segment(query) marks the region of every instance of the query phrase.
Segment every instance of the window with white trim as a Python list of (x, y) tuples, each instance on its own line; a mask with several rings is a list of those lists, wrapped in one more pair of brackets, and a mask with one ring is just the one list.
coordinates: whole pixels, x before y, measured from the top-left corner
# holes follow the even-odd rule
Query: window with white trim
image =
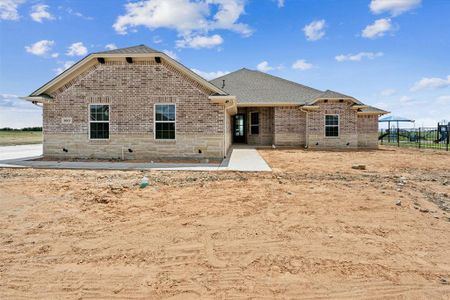
[(325, 115), (325, 136), (328, 137), (338, 137), (339, 135), (339, 115)]
[(90, 116), (89, 121), (89, 139), (109, 139), (109, 105), (99, 104), (91, 104), (89, 107), (89, 112)]
[(176, 109), (175, 104), (155, 104), (155, 139), (170, 140), (175, 140), (176, 115)]
[(250, 115), (250, 133), (253, 134), (259, 134), (259, 112), (251, 112)]

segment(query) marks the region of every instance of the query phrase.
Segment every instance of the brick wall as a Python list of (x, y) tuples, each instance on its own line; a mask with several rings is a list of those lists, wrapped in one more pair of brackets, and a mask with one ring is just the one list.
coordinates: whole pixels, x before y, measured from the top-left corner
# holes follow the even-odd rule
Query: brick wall
[(298, 107), (274, 107), (274, 144), (281, 146), (301, 146), (305, 145), (306, 139), (306, 113), (302, 112)]
[[(116, 61), (97, 65), (54, 93), (55, 103), (44, 105), (43, 113), (44, 133), (44, 155), (54, 157), (72, 157), (117, 158), (121, 156), (123, 147), (133, 149), (133, 153), (126, 152), (126, 158), (191, 157), (223, 157), (225, 145), (225, 114), (223, 106), (210, 103), (207, 97), (211, 92), (164, 63), (158, 64), (152, 61), (136, 61), (132, 64)], [(153, 108), (155, 103), (176, 103), (176, 141), (168, 141), (154, 140)], [(106, 141), (89, 140), (88, 134), (89, 118), (88, 107), (90, 103), (101, 103), (110, 104), (110, 139)], [(62, 124), (62, 118), (72, 118), (72, 124)], [(70, 150), (66, 153), (62, 151), (63, 147)]]
[(360, 115), (357, 119), (358, 143), (358, 147), (365, 148), (378, 148), (378, 116), (374, 115)]
[[(347, 102), (327, 102), (321, 101), (314, 104), (320, 107), (320, 109), (312, 112), (308, 112), (307, 117), (307, 133), (306, 131), (308, 147), (313, 148), (317, 147), (320, 148), (324, 147), (327, 148), (355, 148), (358, 146), (357, 123), (357, 116), (356, 111), (351, 109), (351, 103)], [(325, 114), (335, 114), (339, 115), (339, 137), (325, 137)]]

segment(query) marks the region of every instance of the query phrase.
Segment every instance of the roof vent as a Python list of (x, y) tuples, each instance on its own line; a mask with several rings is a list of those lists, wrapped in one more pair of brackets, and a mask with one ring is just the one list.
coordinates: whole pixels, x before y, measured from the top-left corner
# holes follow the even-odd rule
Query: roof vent
[(105, 62), (105, 58), (101, 57), (98, 57), (97, 59), (100, 64), (104, 64)]
[(132, 57), (126, 57), (126, 59), (127, 63), (131, 63), (129, 64), (133, 63), (133, 61)]
[(155, 62), (159, 64), (160, 62), (161, 64), (161, 57), (155, 57)]
[(222, 82), (222, 88), (226, 87), (225, 86), (225, 79), (223, 79)]

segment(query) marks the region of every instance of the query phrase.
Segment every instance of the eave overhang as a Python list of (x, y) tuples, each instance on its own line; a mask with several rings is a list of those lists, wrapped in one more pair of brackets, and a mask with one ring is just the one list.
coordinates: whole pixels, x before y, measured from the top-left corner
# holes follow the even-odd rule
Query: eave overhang
[(53, 99), (53, 98), (47, 95), (43, 94), (44, 95), (36, 96), (29, 96), (19, 97), (20, 99), (28, 101), (34, 103), (32, 104), (43, 103), (41, 104), (47, 103), (51, 103)]

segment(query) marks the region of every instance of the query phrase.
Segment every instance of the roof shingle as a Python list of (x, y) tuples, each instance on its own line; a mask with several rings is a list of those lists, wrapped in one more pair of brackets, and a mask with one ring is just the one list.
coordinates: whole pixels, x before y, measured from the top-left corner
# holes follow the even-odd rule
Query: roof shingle
[(210, 81), (212, 83), (229, 94), (237, 97), (239, 104), (245, 104), (256, 103), (260, 104), (279, 103), (297, 104), (302, 105), (315, 98), (324, 92), (319, 90), (312, 88), (290, 81), (261, 72), (243, 68)]
[(120, 48), (112, 50), (104, 51), (100, 52), (96, 52), (96, 54), (137, 54), (156, 53), (161, 53), (161, 52), (146, 46), (142, 44), (140, 45), (124, 48)]

